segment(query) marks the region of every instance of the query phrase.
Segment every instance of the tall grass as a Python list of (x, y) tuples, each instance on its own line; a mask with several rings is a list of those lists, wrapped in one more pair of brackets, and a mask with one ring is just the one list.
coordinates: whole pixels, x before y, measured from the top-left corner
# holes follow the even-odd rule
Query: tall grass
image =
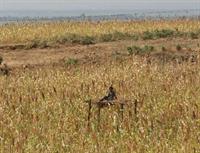
[[(164, 65), (160, 65), (155, 63), (150, 66), (146, 64), (145, 59), (138, 57), (131, 56), (125, 61), (108, 61), (101, 65), (96, 65), (78, 66), (69, 69), (63, 68), (53, 68), (53, 67), (22, 71), (23, 70), (16, 70), (15, 74), (8, 77), (0, 76), (0, 151), (4, 153), (9, 152), (67, 152), (125, 152), (136, 152), (140, 153), (147, 152), (170, 153), (168, 152), (189, 153), (198, 152), (200, 133), (199, 129), (200, 87), (200, 68), (199, 64), (186, 63), (174, 65), (174, 63)], [(92, 109), (91, 129), (88, 132), (87, 123), (87, 106), (84, 101), (90, 99), (97, 99), (102, 97), (110, 84), (113, 84), (117, 91), (118, 97), (139, 101), (138, 106), (138, 119), (131, 115), (133, 109), (125, 106), (124, 120), (118, 132), (116, 126), (118, 110), (112, 107), (103, 110), (101, 118), (101, 127), (99, 133), (97, 129), (96, 108)]]
[(72, 41), (78, 37), (82, 39), (77, 41), (84, 42), (84, 40), (91, 40), (88, 42), (93, 42), (93, 37), (98, 41), (107, 41), (123, 39), (127, 38), (132, 38), (138, 40), (137, 35), (143, 33), (146, 35), (142, 36), (145, 39), (149, 39), (149, 33), (154, 38), (161, 37), (165, 37), (170, 36), (176, 32), (181, 34), (187, 32), (190, 37), (195, 39), (199, 37), (199, 32), (200, 22), (197, 20), (163, 20), (159, 21), (149, 20), (144, 21), (113, 21), (91, 22), (70, 22), (66, 21), (60, 22), (33, 23), (19, 23), (0, 26), (0, 44), (25, 43), (30, 42), (34, 42), (39, 40), (42, 42), (46, 41), (48, 42), (67, 41)]

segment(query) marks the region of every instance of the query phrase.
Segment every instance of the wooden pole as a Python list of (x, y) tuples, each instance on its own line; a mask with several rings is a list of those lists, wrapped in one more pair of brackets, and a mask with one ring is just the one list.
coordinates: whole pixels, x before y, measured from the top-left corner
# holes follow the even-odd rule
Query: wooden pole
[(90, 122), (91, 116), (92, 102), (90, 99), (88, 102), (89, 109), (88, 110), (88, 130), (90, 127)]
[(98, 105), (98, 131), (100, 131), (100, 119), (101, 111), (101, 107), (102, 106)]
[(122, 124), (124, 117), (124, 113), (123, 115), (124, 111), (124, 103), (120, 103), (119, 106), (120, 104), (119, 111), (118, 119), (117, 128), (117, 132), (121, 131), (120, 130), (120, 128)]
[(124, 116), (123, 114), (124, 110), (124, 103), (121, 103), (120, 106), (121, 119), (121, 122), (123, 122)]
[(137, 117), (138, 111), (138, 102), (139, 101), (135, 100), (134, 105), (134, 111), (136, 123), (138, 120), (138, 115)]

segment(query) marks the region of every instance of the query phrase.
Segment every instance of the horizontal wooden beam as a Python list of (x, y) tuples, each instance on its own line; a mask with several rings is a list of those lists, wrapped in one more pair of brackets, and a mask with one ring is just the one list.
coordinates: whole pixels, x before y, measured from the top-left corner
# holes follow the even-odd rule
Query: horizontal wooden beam
[(117, 99), (118, 100), (105, 101), (107, 100), (102, 101), (96, 100), (88, 100), (84, 102), (89, 103), (91, 104), (89, 105), (94, 105), (103, 107), (115, 105), (131, 105), (129, 104), (133, 105), (135, 101), (136, 100), (131, 100)]

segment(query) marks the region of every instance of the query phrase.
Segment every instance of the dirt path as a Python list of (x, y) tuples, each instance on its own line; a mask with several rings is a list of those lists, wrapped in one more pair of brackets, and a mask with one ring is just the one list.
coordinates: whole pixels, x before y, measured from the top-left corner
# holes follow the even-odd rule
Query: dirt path
[(127, 54), (127, 50), (125, 49), (129, 46), (136, 45), (151, 45), (155, 46), (158, 51), (162, 46), (171, 50), (172, 50), (176, 47), (177, 43), (186, 48), (190, 48), (194, 50), (199, 48), (198, 47), (198, 41), (200, 40), (193, 40), (189, 39), (185, 40), (180, 38), (174, 39), (161, 39), (157, 40), (139, 41), (120, 41), (116, 42), (100, 43), (93, 45), (85, 46), (81, 45), (67, 46), (61, 46), (57, 48), (34, 49), (28, 50), (6, 50), (0, 49), (0, 54), (4, 59), (4, 61), (8, 66), (13, 67), (19, 67), (25, 65), (47, 65), (51, 63), (57, 63), (61, 60), (63, 59), (72, 58), (80, 60), (87, 59), (100, 59), (98, 58), (105, 59), (110, 57), (114, 54), (118, 53), (122, 53)]

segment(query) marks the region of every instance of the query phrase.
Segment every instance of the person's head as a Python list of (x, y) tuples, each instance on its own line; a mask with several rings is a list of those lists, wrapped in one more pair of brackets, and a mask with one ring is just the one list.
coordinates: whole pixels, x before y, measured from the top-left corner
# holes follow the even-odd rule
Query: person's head
[(109, 88), (110, 91), (113, 91), (114, 89), (111, 85)]

